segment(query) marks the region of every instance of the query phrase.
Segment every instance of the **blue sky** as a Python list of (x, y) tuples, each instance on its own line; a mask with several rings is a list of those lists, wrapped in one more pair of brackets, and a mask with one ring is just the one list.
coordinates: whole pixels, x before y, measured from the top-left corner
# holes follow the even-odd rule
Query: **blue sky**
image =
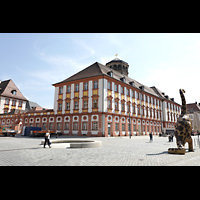
[(0, 80), (12, 79), (28, 100), (33, 101), (46, 108), (53, 108), (54, 94), (54, 88), (52, 84), (63, 80), (94, 63), (95, 61), (105, 64), (115, 58), (115, 54), (118, 53), (118, 58), (123, 60), (129, 64), (129, 76), (134, 79), (147, 86), (155, 86), (171, 98), (174, 97), (176, 102), (181, 103), (178, 89), (183, 87), (186, 91), (186, 99), (187, 103), (200, 102), (199, 83), (200, 61), (200, 34), (178, 33), (108, 33), (0, 33)]

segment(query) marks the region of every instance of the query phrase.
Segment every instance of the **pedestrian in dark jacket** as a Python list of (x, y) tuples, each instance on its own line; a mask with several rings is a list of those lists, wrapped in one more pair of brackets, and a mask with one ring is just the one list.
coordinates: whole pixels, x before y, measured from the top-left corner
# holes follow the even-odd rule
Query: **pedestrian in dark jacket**
[(149, 132), (150, 140), (151, 141), (153, 141), (153, 136), (152, 131), (150, 134)]
[(46, 143), (48, 143), (49, 148), (51, 148), (50, 143), (51, 145), (50, 140), (50, 131), (49, 129), (45, 135), (45, 139), (44, 146), (45, 149)]

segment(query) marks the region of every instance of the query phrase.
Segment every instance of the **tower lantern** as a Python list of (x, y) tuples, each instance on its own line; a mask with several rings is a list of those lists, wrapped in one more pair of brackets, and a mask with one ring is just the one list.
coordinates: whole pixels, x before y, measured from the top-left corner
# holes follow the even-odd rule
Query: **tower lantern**
[(128, 63), (124, 62), (126, 61), (120, 60), (121, 59), (117, 58), (118, 54), (114, 55), (116, 56), (116, 58), (107, 63), (106, 62), (106, 66), (119, 72), (122, 74), (126, 75), (127, 77), (129, 73), (128, 70), (129, 66)]

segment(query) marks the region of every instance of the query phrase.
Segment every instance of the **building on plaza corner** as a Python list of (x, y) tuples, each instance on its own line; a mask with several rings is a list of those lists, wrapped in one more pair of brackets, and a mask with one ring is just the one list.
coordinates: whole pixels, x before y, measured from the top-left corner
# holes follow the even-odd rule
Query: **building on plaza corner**
[(28, 101), (23, 95), (21, 92), (12, 80), (10, 79), (11, 80), (1, 81), (0, 82), (0, 114), (5, 114), (15, 110), (16, 109), (21, 110), (25, 110), (26, 106), (26, 104)]
[[(52, 132), (59, 131), (66, 135), (89, 136), (97, 136), (101, 137), (114, 136), (127, 136), (131, 133), (132, 136), (137, 135), (147, 135), (151, 132), (156, 135), (162, 132), (166, 133), (174, 130), (176, 121), (180, 114), (181, 110), (181, 106), (168, 96), (163, 93), (156, 87), (148, 87), (129, 77), (129, 67), (128, 63), (118, 58), (117, 57), (104, 65), (97, 62), (68, 78), (60, 82), (53, 84), (55, 88), (54, 103), (53, 109), (35, 109), (39, 106), (28, 106), (32, 109), (27, 109), (23, 112), (21, 111), (9, 113), (10, 109), (14, 108), (9, 103), (6, 114), (5, 100), (0, 106), (4, 113), (0, 117), (0, 124), (8, 124), (14, 121), (22, 123), (22, 126), (33, 126), (42, 127), (43, 132), (49, 128)], [(26, 102), (25, 98), (22, 105)]]
[(191, 120), (193, 125), (193, 129), (194, 129), (194, 125), (195, 121), (194, 123), (196, 117), (198, 116), (194, 114), (196, 113), (200, 113), (200, 103), (194, 102), (196, 103), (191, 103), (187, 104), (187, 114)]
[(132, 135), (147, 135), (151, 132), (158, 134), (162, 132), (169, 132), (174, 130), (176, 121), (180, 114), (181, 110), (181, 106), (175, 102), (173, 98), (170, 98), (155, 87), (148, 87), (129, 77), (128, 74), (129, 64), (117, 58), (103, 65), (97, 62), (72, 76), (60, 82), (53, 84), (55, 88), (54, 105), (54, 112), (55, 116), (60, 118), (60, 122), (57, 122), (56, 126), (66, 134), (70, 135), (103, 136), (122, 136), (131, 134)]

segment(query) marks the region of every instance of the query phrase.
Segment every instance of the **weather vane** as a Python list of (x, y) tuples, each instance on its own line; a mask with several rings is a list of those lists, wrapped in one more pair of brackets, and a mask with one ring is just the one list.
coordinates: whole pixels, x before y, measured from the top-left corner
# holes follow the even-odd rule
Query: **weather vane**
[(118, 54), (116, 53), (115, 55), (117, 59)]

